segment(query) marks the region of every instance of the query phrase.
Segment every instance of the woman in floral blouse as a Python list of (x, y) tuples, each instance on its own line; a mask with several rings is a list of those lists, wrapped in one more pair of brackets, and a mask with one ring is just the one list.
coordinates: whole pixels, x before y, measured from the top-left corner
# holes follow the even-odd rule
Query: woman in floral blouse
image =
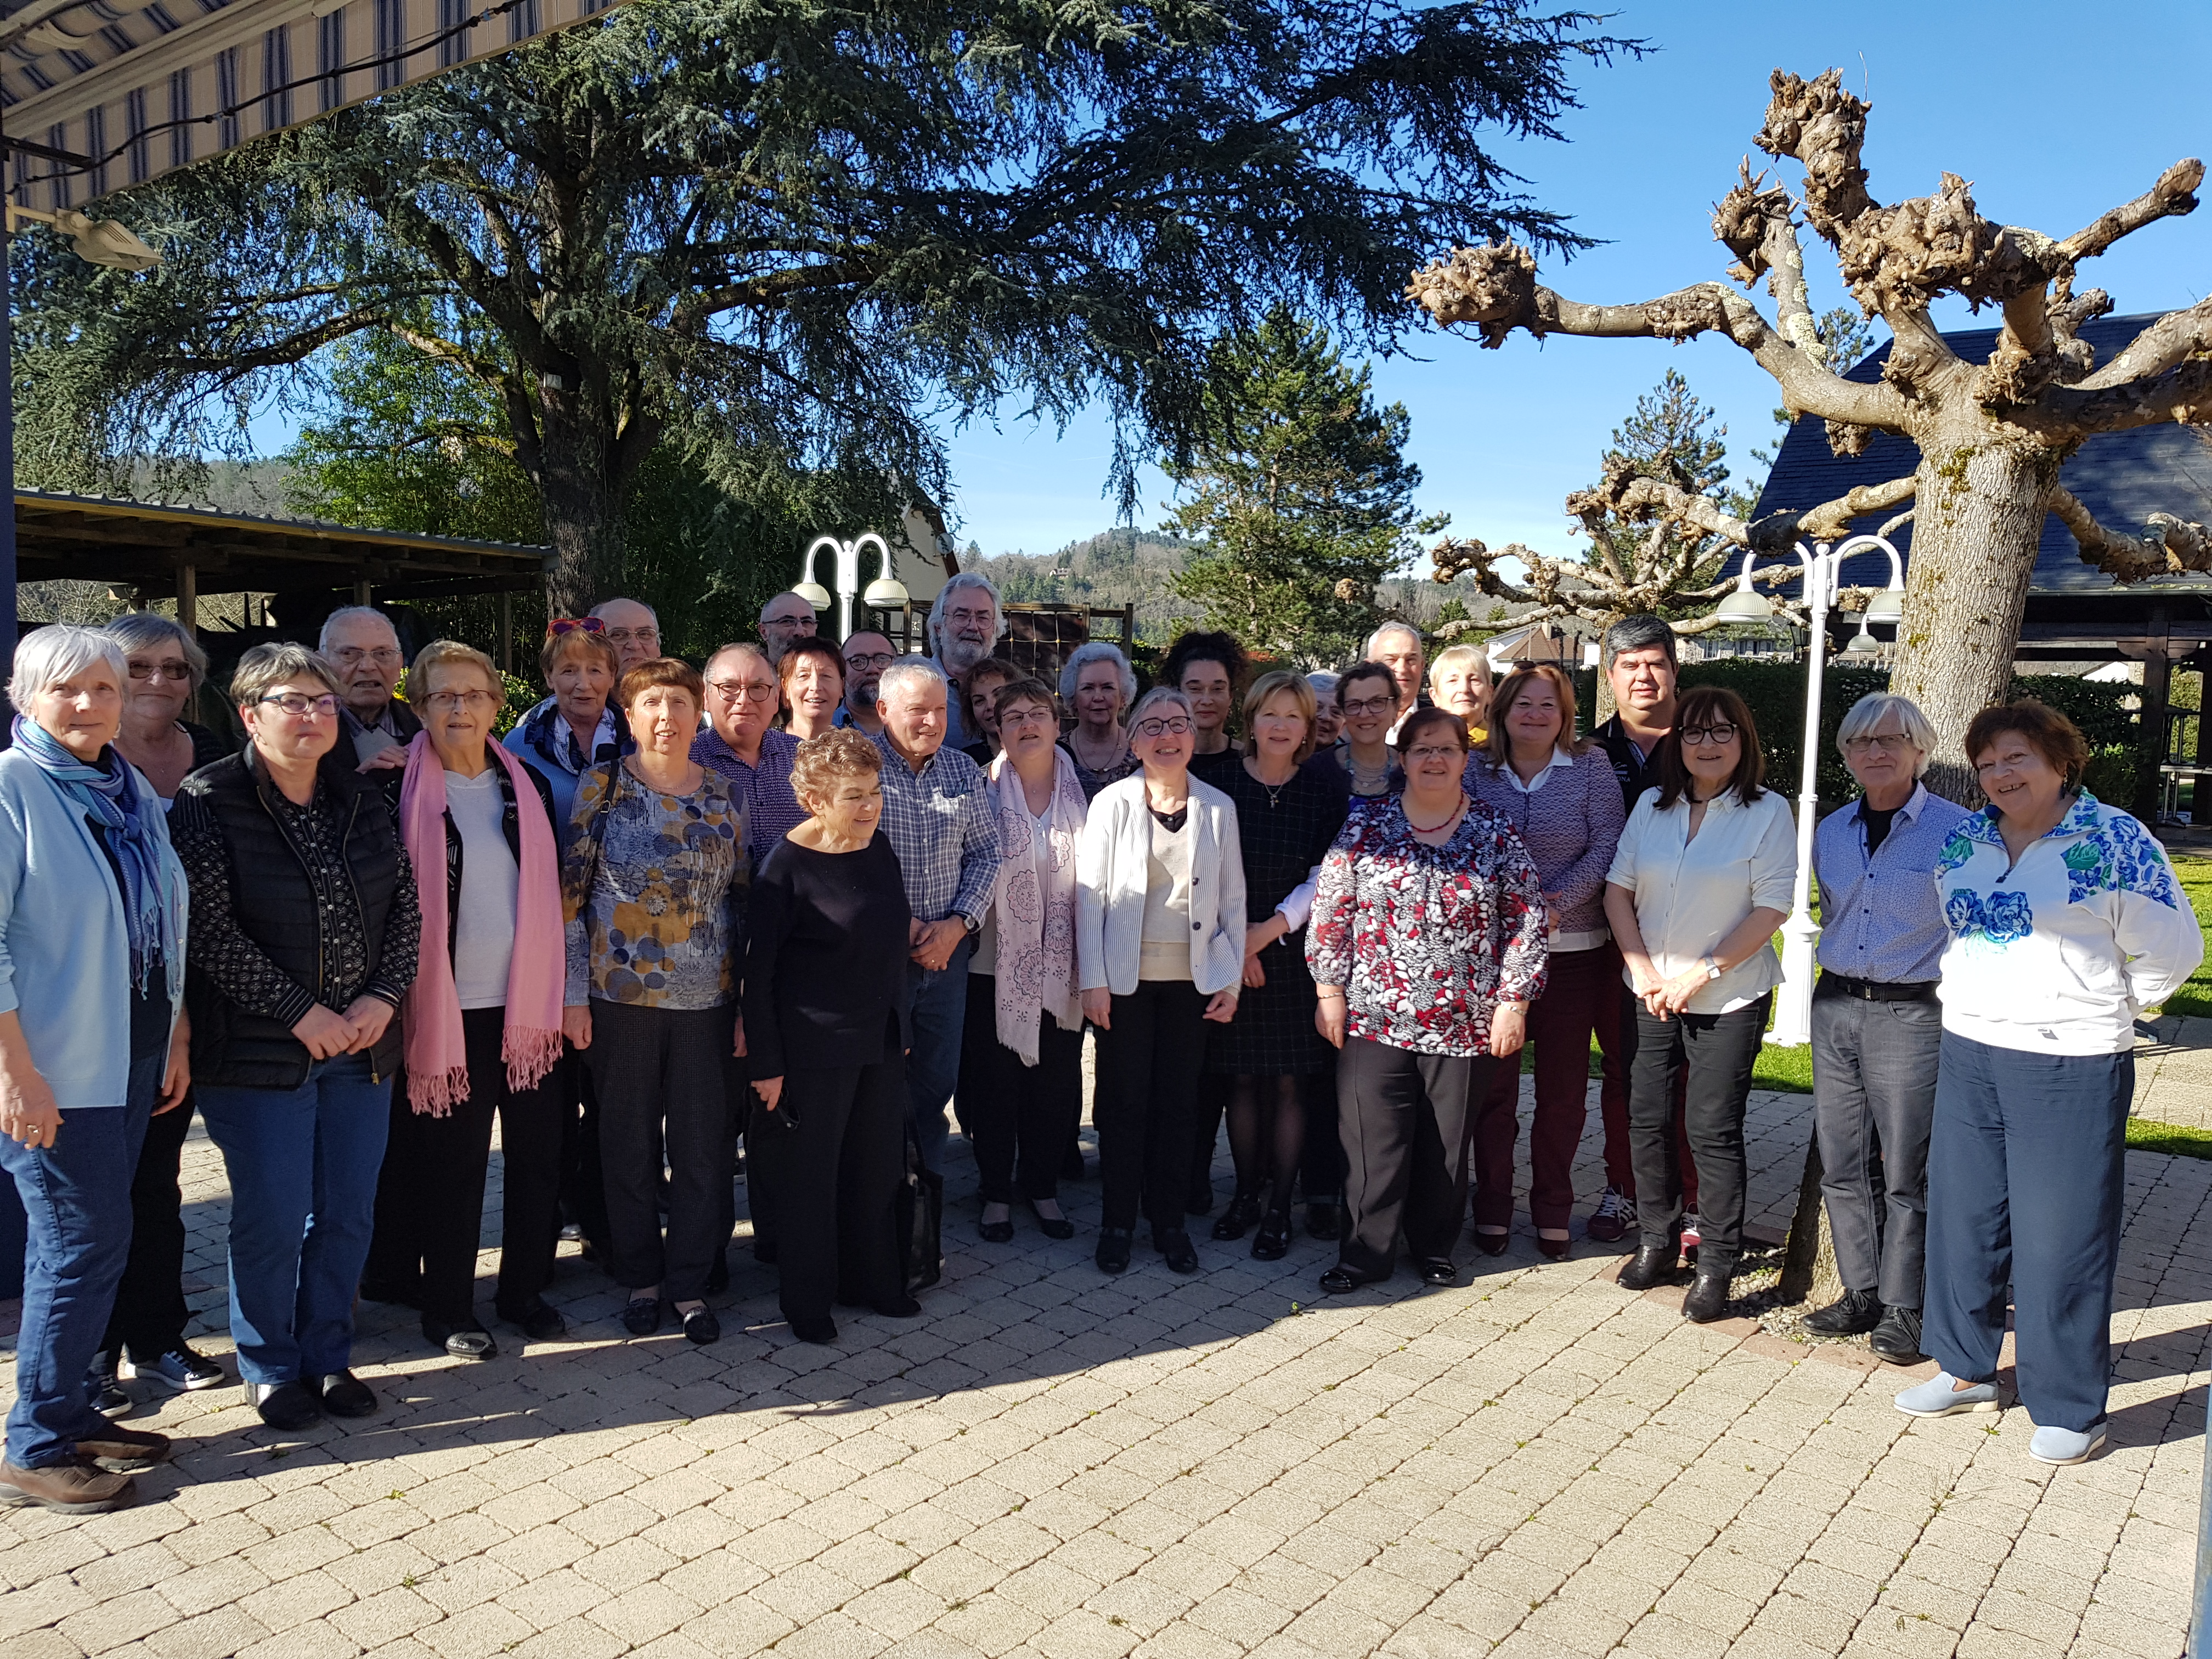
[(1467, 1121), (1470, 1103), (1486, 1092), (1494, 1060), (1516, 1054), (1525, 1038), (1527, 1005), (1544, 989), (1548, 920), (1538, 873), (1523, 845), (1500, 814), (1467, 796), (1462, 783), (1470, 740), (1462, 720), (1445, 710), (1427, 708), (1407, 716), (1396, 741), (1405, 792), (1352, 816), (1323, 862), (1309, 931), (1307, 956), (1317, 990), (1316, 1027), (1339, 1049), (1340, 1121), (1349, 1165), (1346, 1223), (1338, 1264), (1321, 1277), (1323, 1290), (1340, 1294), (1392, 1275), (1395, 1239), (1401, 1230), (1425, 1282), (1448, 1285), (1456, 1279), (1451, 1250), (1467, 1202)]

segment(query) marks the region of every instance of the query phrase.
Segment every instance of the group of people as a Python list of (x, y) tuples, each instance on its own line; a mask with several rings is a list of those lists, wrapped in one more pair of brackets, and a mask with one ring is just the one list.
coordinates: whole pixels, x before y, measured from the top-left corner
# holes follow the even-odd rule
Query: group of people
[[(126, 1379), (209, 1388), (225, 1373), (185, 1340), (179, 1158), (192, 1110), (222, 1152), (232, 1186), (228, 1321), (248, 1401), (279, 1430), (378, 1409), (350, 1365), (356, 1296), (414, 1308), (433, 1350), (481, 1360), (498, 1348), (474, 1301), (477, 1241), (495, 1121), (505, 1171), (495, 1313), (532, 1340), (567, 1329), (545, 1295), (565, 1232), (623, 1288), (625, 1329), (716, 1341), (742, 1152), (753, 1237), (797, 1340), (833, 1342), (839, 1306), (910, 1318), (933, 1274), (897, 1218), (902, 1182), (944, 1165), (949, 1103), (974, 1151), (984, 1243), (1011, 1243), (1018, 1202), (1046, 1237), (1073, 1237), (1058, 1186), (1081, 1176), (1082, 1043), (1095, 1040), (1100, 1271), (1128, 1269), (1140, 1218), (1167, 1268), (1194, 1273), (1224, 1118), (1236, 1177), (1211, 1237), (1282, 1259), (1300, 1195), (1331, 1293), (1389, 1279), (1404, 1257), (1425, 1283), (1452, 1284), (1462, 1226), (1488, 1256), (1510, 1249), (1523, 1048), (1534, 1045), (1529, 1218), (1542, 1255), (1568, 1254), (1592, 1039), (1601, 1048), (1605, 1179), (1583, 1230), (1600, 1243), (1638, 1234), (1624, 1286), (1690, 1281), (1684, 1316), (1722, 1317), (1744, 1239), (1746, 1101), (1780, 969), (1771, 942), (1796, 878), (1795, 832), (1744, 702), (1725, 687), (1679, 689), (1673, 631), (1648, 616), (1612, 628), (1601, 661), (1618, 713), (1583, 738), (1571, 677), (1545, 663), (1494, 678), (1485, 653), (1389, 623), (1340, 673), (1256, 672), (1230, 635), (1183, 635), (1147, 691), (1115, 646), (1079, 647), (1051, 685), (995, 653), (1006, 621), (989, 581), (962, 574), (935, 600), (924, 656), (868, 631), (832, 643), (795, 593), (699, 669), (664, 653), (653, 613), (628, 599), (550, 623), (538, 666), (550, 694), (500, 736), (505, 682), (483, 653), (440, 640), (406, 662), (390, 619), (364, 606), (334, 612), (318, 641), (248, 650), (228, 686), (243, 748), (181, 718), (208, 665), (190, 631), (150, 614), (27, 635), (14, 661), (15, 741), (0, 760), (0, 1155), (31, 1219), (23, 1317), (0, 1498), (78, 1512), (114, 1507), (167, 1442), (121, 1424)], [(2080, 788), (2087, 750), (2064, 717), (2031, 702), (1987, 710), (1965, 736), (1989, 807), (1970, 814), (1920, 785), (1936, 736), (1907, 699), (1881, 694), (1850, 709), (1838, 743), (1863, 795), (1820, 824), (1814, 1115), (1844, 1297), (1808, 1322), (1942, 1372), (1898, 1400), (1919, 1415), (1991, 1407), (2009, 1284), (2038, 1457), (2078, 1462), (2101, 1439), (2134, 1017), (2194, 970), (2200, 935), (2162, 850), (2140, 823)]]

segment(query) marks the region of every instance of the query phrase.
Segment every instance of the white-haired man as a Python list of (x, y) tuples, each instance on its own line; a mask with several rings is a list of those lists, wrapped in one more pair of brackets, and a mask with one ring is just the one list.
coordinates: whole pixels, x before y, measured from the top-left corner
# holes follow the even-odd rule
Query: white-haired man
[(617, 681), (641, 663), (659, 658), (663, 653), (657, 615), (650, 606), (629, 598), (617, 597), (602, 602), (588, 614), (604, 623), (604, 636), (613, 647), (618, 659)]
[(998, 831), (980, 768), (945, 738), (950, 690), (944, 673), (932, 662), (909, 657), (882, 671), (878, 708), (884, 729), (872, 738), (883, 751), (881, 827), (900, 861), (912, 919), (907, 1015), (910, 1112), (924, 1165), (939, 1172), (948, 1130), (944, 1109), (957, 1076), (966, 1010), (968, 961), (991, 901), (1001, 856)]
[(963, 719), (969, 676), (977, 665), (991, 656), (1005, 629), (1003, 611), (996, 585), (977, 572), (962, 572), (950, 578), (933, 602), (926, 623), (932, 661), (939, 667), (954, 691), (948, 711), (945, 747), (956, 750), (964, 749), (984, 734), (966, 730)]
[(364, 763), (385, 750), (405, 746), (422, 728), (420, 719), (394, 693), (405, 665), (397, 631), (386, 615), (369, 606), (346, 606), (333, 611), (323, 624), (317, 648), (338, 673), (343, 732), (351, 741), (356, 761)]

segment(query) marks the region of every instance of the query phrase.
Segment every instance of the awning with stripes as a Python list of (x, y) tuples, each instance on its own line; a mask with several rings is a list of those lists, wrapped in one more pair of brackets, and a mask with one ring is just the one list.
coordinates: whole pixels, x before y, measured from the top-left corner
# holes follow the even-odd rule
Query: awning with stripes
[(14, 148), (9, 190), (17, 205), (48, 210), (71, 207), (365, 99), (610, 11), (614, 0), (0, 0), (0, 126)]

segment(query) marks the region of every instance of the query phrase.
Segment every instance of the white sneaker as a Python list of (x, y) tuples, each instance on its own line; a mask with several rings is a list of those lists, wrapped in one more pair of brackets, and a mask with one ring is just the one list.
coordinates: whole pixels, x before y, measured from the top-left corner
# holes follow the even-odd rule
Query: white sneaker
[(1959, 1380), (1941, 1370), (1933, 1379), (1899, 1392), (1894, 1398), (1895, 1407), (1909, 1415), (1922, 1418), (1936, 1418), (1965, 1412), (1994, 1411), (2001, 1409), (1997, 1389), (1994, 1382), (1978, 1383), (1961, 1389), (1956, 1386)]
[(2101, 1422), (2087, 1431), (2078, 1431), (2054, 1426), (2039, 1426), (2033, 1436), (2029, 1449), (2032, 1459), (2055, 1466), (2074, 1466), (2087, 1462), (2106, 1439), (2106, 1425)]
[(118, 1361), (117, 1374), (121, 1378), (154, 1381), (178, 1389), (193, 1391), (218, 1386), (228, 1380), (221, 1364), (196, 1352), (187, 1345), (181, 1345), (150, 1361), (136, 1359), (126, 1354)]

